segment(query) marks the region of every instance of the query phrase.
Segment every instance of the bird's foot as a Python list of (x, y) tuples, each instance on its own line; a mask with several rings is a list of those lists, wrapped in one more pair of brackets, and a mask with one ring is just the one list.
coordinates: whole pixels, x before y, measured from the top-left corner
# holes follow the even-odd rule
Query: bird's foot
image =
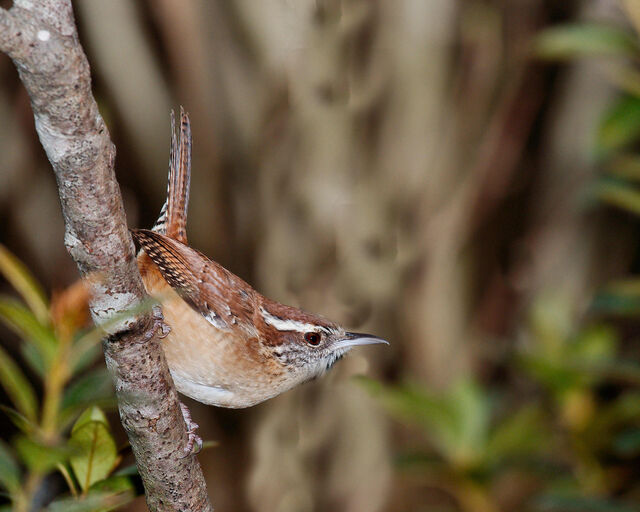
[(164, 318), (160, 306), (157, 305), (153, 307), (152, 312), (153, 325), (152, 326), (137, 343), (143, 344), (149, 341), (160, 331), (158, 335), (159, 338), (165, 338), (171, 331), (170, 326), (164, 322)]
[(171, 327), (164, 322), (164, 318), (161, 307), (159, 305), (155, 305), (152, 309), (152, 313), (154, 321), (154, 327), (153, 332), (156, 333), (159, 328), (160, 331), (159, 338), (165, 338), (171, 331)]
[[(192, 454), (197, 454), (202, 450), (203, 442), (200, 436), (195, 433), (199, 425), (192, 421), (191, 414), (187, 406), (181, 402), (179, 402), (182, 413), (187, 429), (188, 440), (184, 450), (184, 458)], [(198, 448), (194, 451), (194, 445)]]

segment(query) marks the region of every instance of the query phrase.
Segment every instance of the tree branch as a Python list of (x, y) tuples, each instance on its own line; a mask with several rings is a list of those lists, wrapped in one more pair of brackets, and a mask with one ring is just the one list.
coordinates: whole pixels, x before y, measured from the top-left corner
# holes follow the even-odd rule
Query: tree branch
[[(16, 0), (10, 10), (0, 9), (0, 49), (11, 57), (30, 96), (37, 132), (56, 175), (66, 229), (65, 244), (83, 276), (100, 275), (100, 280), (92, 279), (91, 311), (94, 321), (99, 324), (141, 302), (146, 296), (136, 262), (133, 243), (128, 231), (119, 188), (114, 175), (115, 150), (91, 92), (90, 69), (77, 34), (70, 0)], [(151, 510), (174, 511), (180, 510), (201, 511), (212, 510), (199, 464), (194, 456), (182, 458), (187, 439), (177, 396), (160, 343), (155, 336), (149, 341), (144, 341), (153, 328), (152, 315), (146, 314), (110, 325), (104, 347), (106, 362), (114, 380), (122, 423), (128, 435), (145, 488), (147, 503)]]

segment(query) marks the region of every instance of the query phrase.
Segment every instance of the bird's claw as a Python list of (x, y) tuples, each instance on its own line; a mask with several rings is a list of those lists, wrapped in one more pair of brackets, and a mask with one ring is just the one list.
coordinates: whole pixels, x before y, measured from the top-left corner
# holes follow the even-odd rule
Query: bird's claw
[(157, 305), (152, 308), (152, 313), (154, 320), (155, 325), (153, 330), (154, 334), (155, 334), (159, 328), (161, 333), (157, 336), (162, 339), (166, 337), (171, 331), (170, 326), (164, 322), (164, 317), (160, 306)]
[[(183, 458), (193, 454), (197, 454), (202, 450), (203, 442), (200, 436), (195, 433), (199, 425), (192, 421), (190, 412), (187, 406), (180, 401), (180, 407), (187, 429), (188, 440), (184, 450), (184, 454)], [(194, 451), (194, 445), (198, 448)]]
[(165, 323), (163, 315), (160, 306), (157, 305), (152, 308), (152, 314), (153, 324), (151, 328), (146, 332), (138, 342), (138, 343), (143, 344), (151, 340), (158, 332), (160, 330), (158, 337), (162, 339), (166, 337), (171, 331), (170, 326)]

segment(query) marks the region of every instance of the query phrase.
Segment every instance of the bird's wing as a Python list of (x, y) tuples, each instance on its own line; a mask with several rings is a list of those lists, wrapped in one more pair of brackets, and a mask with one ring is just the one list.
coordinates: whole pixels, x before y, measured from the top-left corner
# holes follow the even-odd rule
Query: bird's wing
[(150, 230), (132, 230), (132, 235), (159, 269), (164, 278), (190, 306), (216, 327), (222, 329), (232, 328), (236, 324), (241, 327), (251, 325), (256, 293), (247, 283), (201, 253), (178, 241)]

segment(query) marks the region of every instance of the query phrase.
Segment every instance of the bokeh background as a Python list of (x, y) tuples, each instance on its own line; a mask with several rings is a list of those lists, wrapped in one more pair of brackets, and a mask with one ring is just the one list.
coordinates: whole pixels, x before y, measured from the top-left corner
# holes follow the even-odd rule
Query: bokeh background
[[(199, 455), (217, 511), (303, 512), (308, 511), (640, 511), (640, 375), (637, 316), (640, 312), (640, 256), (638, 252), (640, 101), (640, 8), (637, 1), (469, 0), (148, 0), (80, 0), (74, 3), (80, 36), (92, 68), (95, 95), (117, 148), (116, 170), (131, 227), (151, 227), (164, 200), (169, 146), (169, 111), (183, 105), (191, 114), (194, 142), (189, 234), (191, 244), (275, 299), (323, 314), (356, 330), (372, 332), (391, 340), (391, 346), (357, 349), (324, 378), (246, 411), (205, 407), (185, 398), (204, 438), (219, 443)], [(59, 297), (78, 277), (63, 244), (63, 227), (54, 177), (35, 133), (28, 98), (9, 59), (0, 55), (0, 240), (40, 281), (48, 297)], [(63, 440), (82, 405), (99, 404), (106, 411), (118, 445), (124, 443), (102, 359), (98, 353), (82, 378), (69, 374), (60, 390), (76, 388), (62, 403), (75, 405), (50, 433), (48, 443)], [(16, 463), (17, 489), (30, 489), (42, 506), (68, 490), (59, 472), (34, 466), (15, 423), (3, 417), (1, 452)], [(47, 395), (47, 377), (24, 349), (32, 337), (1, 307), (0, 348), (17, 363), (39, 398)], [(18, 392), (4, 381), (1, 402), (9, 406)], [(126, 511), (147, 510), (142, 497), (123, 507)], [(18, 296), (3, 279), (2, 293)], [(64, 307), (82, 309), (68, 297)]]

